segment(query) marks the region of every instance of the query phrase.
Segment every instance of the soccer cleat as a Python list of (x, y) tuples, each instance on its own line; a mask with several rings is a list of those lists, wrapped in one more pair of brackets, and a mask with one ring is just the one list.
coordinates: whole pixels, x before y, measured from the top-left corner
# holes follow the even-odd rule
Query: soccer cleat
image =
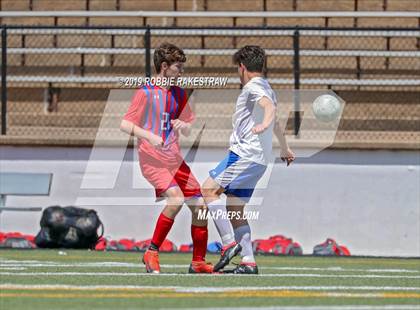
[(235, 242), (234, 242), (229, 245), (223, 247), (221, 251), (221, 257), (214, 267), (214, 272), (216, 272), (222, 269), (227, 265), (229, 264), (233, 257), (234, 257), (239, 253), (240, 253), (242, 249), (241, 245)]
[(158, 274), (160, 273), (159, 256), (158, 251), (151, 250), (147, 250), (144, 255), (142, 261), (145, 264), (147, 273), (153, 273)]
[(213, 265), (204, 261), (196, 261), (198, 262), (193, 261), (190, 265), (188, 272), (193, 274), (202, 273), (213, 273)]
[(238, 265), (237, 266), (235, 269), (231, 270), (224, 271), (224, 273), (241, 274), (258, 274), (258, 268), (256, 264), (254, 263), (242, 263)]

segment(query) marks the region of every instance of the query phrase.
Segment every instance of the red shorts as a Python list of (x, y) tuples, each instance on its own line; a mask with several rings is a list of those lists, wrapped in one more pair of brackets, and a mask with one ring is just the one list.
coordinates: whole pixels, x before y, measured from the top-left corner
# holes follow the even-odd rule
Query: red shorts
[(192, 173), (188, 165), (183, 160), (179, 165), (171, 166), (166, 166), (161, 163), (149, 161), (145, 162), (140, 161), (140, 165), (142, 174), (155, 189), (156, 199), (159, 200), (163, 198), (163, 194), (171, 187), (179, 187), (183, 193), (184, 197), (187, 199), (195, 197), (200, 197), (202, 196), (199, 182)]

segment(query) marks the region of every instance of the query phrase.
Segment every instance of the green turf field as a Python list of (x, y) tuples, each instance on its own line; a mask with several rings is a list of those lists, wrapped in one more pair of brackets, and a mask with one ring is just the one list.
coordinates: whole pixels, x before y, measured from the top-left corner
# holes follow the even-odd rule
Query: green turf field
[[(258, 256), (257, 261), (260, 267), (260, 275), (188, 275), (187, 270), (191, 254), (161, 254), (162, 275), (149, 275), (144, 273), (143, 265), (139, 264), (139, 253), (78, 251), (72, 250), (59, 254), (59, 250), (0, 250), (0, 309), (108, 309), (232, 307), (266, 307), (279, 306), (293, 309), (420, 309), (420, 259), (414, 259), (288, 257)], [(208, 256), (209, 261), (216, 262), (218, 256)]]

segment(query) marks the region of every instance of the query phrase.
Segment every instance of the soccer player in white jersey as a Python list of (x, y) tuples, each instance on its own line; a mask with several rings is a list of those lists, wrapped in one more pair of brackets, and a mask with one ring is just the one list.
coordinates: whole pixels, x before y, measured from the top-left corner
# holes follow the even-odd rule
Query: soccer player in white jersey
[[(214, 215), (218, 213), (228, 215), (227, 211), (234, 212), (241, 215), (239, 220), (236, 216), (230, 219), (226, 216), (212, 217), (223, 244), (220, 261), (214, 266), (214, 271), (220, 271), (227, 265), (233, 257), (240, 253), (242, 258), (241, 262), (232, 272), (236, 274), (257, 274), (258, 270), (253, 253), (250, 227), (246, 219), (242, 216), (245, 206), (249, 201), (253, 193), (255, 186), (266, 170), (272, 150), (272, 137), (277, 104), (275, 94), (266, 79), (262, 78), (265, 59), (265, 52), (260, 46), (245, 46), (234, 54), (233, 61), (238, 67), (238, 72), (243, 88), (236, 102), (236, 110), (233, 116), (233, 132), (230, 138), (230, 145), (229, 154), (214, 169), (209, 172), (209, 177), (202, 186), (202, 192), (210, 213)], [(282, 159), (290, 163), (294, 160), (295, 156), (288, 146), (285, 139), (280, 139)], [(227, 206), (223, 203), (219, 196), (224, 192), (227, 196)]]

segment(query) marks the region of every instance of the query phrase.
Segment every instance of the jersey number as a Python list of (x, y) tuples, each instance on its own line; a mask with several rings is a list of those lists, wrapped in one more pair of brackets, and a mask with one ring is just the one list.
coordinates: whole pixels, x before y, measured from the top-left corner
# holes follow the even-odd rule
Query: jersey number
[(163, 112), (162, 115), (161, 126), (161, 130), (168, 130), (170, 126), (169, 119), (170, 114), (166, 112)]

